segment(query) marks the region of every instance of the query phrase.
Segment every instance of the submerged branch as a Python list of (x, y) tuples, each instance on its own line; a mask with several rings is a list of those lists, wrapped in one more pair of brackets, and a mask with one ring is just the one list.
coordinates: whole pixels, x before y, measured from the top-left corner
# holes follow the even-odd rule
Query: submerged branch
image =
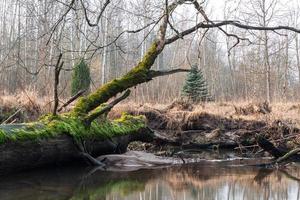
[(276, 160), (276, 163), (279, 163), (285, 161), (289, 159), (295, 155), (300, 152), (300, 148), (295, 148), (297, 149), (294, 149), (285, 154), (285, 155), (281, 157)]

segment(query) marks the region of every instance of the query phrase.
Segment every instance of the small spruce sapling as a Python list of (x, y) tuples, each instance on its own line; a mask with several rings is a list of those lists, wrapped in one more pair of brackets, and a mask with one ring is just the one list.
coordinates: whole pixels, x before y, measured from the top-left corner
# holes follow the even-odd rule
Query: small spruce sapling
[(210, 99), (208, 90), (208, 86), (204, 78), (203, 74), (199, 68), (195, 65), (194, 64), (191, 68), (191, 70), (187, 75), (184, 85), (182, 89), (182, 96), (187, 97), (189, 101), (192, 101), (193, 103), (204, 102), (202, 101), (207, 101)]
[(80, 62), (75, 65), (72, 76), (71, 90), (71, 94), (74, 95), (78, 93), (78, 92), (85, 89), (87, 94), (89, 91), (91, 79), (90, 75), (90, 71), (89, 67), (83, 59), (81, 59)]

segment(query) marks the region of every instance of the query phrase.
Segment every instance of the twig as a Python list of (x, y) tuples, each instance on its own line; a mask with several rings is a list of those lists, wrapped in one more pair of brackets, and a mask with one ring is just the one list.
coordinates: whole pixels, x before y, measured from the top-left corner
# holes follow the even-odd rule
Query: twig
[(3, 124), (5, 124), (15, 117), (22, 109), (20, 107), (17, 111), (10, 116), (4, 121), (0, 124), (2, 125)]
[(66, 107), (78, 98), (83, 95), (86, 91), (86, 89), (82, 90), (81, 89), (78, 93), (73, 96), (65, 103), (56, 111), (61, 112), (62, 110), (62, 109)]

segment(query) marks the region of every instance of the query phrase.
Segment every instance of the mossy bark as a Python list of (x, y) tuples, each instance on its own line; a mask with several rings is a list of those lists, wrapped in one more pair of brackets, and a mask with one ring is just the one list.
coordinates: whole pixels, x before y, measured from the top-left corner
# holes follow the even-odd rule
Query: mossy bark
[(75, 118), (61, 116), (50, 121), (46, 119), (30, 124), (21, 124), (0, 126), (0, 174), (17, 171), (30, 169), (48, 165), (52, 165), (73, 162), (82, 161), (83, 159), (79, 145), (83, 145), (84, 151), (95, 157), (102, 155), (114, 153), (125, 153), (128, 144), (132, 141), (141, 141), (148, 142), (152, 140), (152, 134), (151, 130), (147, 128), (142, 117), (135, 117), (128, 115), (123, 115), (120, 119), (109, 122), (93, 122), (90, 127), (86, 127)]
[(157, 48), (157, 44), (158, 43), (154, 42), (142, 60), (131, 70), (126, 74), (120, 78), (115, 79), (109, 82), (101, 87), (91, 94), (85, 97), (82, 97), (75, 106), (72, 113), (76, 116), (84, 115), (93, 110), (103, 103), (107, 102), (111, 98), (124, 91), (139, 84), (153, 80), (151, 75), (152, 71), (150, 70), (152, 65), (154, 64), (155, 60), (160, 52)]

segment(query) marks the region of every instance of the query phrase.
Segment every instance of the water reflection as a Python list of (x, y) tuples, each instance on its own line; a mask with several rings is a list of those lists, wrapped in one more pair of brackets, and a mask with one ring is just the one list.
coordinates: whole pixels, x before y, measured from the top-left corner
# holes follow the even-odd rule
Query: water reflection
[(81, 168), (71, 168), (46, 170), (16, 175), (0, 179), (0, 199), (3, 200), (47, 200), (61, 200), (65, 199), (80, 200), (168, 200), (197, 200), (201, 199), (210, 200), (239, 199), (251, 200), (266, 199), (283, 200), (288, 199), (290, 200), (299, 199), (300, 182), (297, 177), (300, 177), (300, 167), (289, 167), (289, 169), (281, 170), (262, 169), (245, 167), (228, 167), (217, 165), (200, 166), (198, 163), (192, 165), (180, 166), (169, 168), (164, 168), (152, 170), (142, 170), (131, 172), (109, 172), (97, 171), (91, 174), (90, 170)]

